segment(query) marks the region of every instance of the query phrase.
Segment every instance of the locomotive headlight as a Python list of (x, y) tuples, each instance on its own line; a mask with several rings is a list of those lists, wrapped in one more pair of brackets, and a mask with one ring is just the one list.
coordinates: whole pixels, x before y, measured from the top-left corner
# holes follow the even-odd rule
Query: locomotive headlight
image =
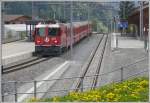
[(54, 40), (55, 45), (57, 43), (59, 42), (56, 40)]
[(41, 41), (39, 40), (37, 40), (37, 43), (41, 43)]
[(39, 39), (37, 42), (38, 43), (40, 43)]

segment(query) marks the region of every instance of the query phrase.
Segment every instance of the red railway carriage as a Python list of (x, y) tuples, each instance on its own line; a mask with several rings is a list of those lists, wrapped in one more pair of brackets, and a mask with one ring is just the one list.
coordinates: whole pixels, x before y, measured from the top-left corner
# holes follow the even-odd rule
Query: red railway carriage
[[(58, 53), (61, 54), (61, 53), (64, 48), (68, 48), (70, 46), (71, 42), (70, 24), (71, 23), (53, 23), (45, 24), (39, 23), (35, 28), (35, 35), (34, 39), (35, 43), (35, 52), (38, 53), (47, 54), (49, 55)], [(91, 32), (91, 23), (85, 22), (73, 22), (73, 44), (74, 44), (78, 42), (83, 38), (90, 34)]]

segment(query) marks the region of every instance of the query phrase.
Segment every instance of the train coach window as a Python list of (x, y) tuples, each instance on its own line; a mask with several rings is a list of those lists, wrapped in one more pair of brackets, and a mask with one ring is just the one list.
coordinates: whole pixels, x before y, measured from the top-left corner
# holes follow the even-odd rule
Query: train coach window
[(45, 28), (38, 28), (37, 31), (37, 35), (42, 36), (44, 36), (45, 32)]
[(48, 35), (53, 36), (54, 36), (58, 35), (59, 29), (60, 28), (49, 28), (48, 31)]

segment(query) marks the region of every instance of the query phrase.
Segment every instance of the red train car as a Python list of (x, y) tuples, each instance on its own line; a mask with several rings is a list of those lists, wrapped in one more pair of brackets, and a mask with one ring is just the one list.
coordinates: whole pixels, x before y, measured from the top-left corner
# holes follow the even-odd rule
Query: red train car
[[(70, 24), (71, 23), (50, 23), (48, 24), (40, 23), (36, 25), (35, 30), (34, 40), (35, 42), (35, 53), (41, 53), (46, 55), (57, 54), (55, 53), (61, 54), (64, 49), (70, 47), (71, 41)], [(83, 38), (91, 34), (92, 29), (91, 28), (91, 23), (90, 23), (86, 21), (84, 22), (73, 22), (73, 44), (74, 44), (78, 42)]]

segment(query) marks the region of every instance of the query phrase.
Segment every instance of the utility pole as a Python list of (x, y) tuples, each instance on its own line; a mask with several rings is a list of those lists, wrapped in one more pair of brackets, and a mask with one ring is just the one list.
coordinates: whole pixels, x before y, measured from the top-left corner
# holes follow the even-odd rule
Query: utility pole
[(65, 16), (66, 12), (65, 14), (65, 9), (66, 5), (65, 7), (65, 2), (64, 0), (63, 7), (63, 19), (65, 20), (66, 19)]
[(114, 34), (116, 31), (115, 32), (116, 25), (116, 17), (114, 17)]
[(112, 31), (113, 26), (112, 28), (113, 24), (112, 23), (113, 23), (112, 18), (110, 22), (111, 22), (111, 29), (110, 31), (112, 34), (113, 29)]
[(140, 39), (142, 39), (143, 33), (143, 3), (144, 2), (140, 1)]
[(55, 12), (54, 7), (55, 9), (54, 5), (51, 5), (52, 13), (52, 17), (55, 21), (56, 17)]
[(123, 5), (123, 19), (125, 19), (125, 2)]
[(89, 26), (90, 20), (89, 22), (90, 16), (90, 7), (89, 6), (90, 6), (88, 2), (88, 34), (88, 36), (90, 32), (89, 31)]
[[(35, 20), (34, 9), (34, 1), (32, 1), (32, 20)], [(29, 25), (32, 26), (32, 31), (31, 29), (32, 32), (30, 32), (30, 41), (33, 40), (32, 34), (33, 30), (34, 30), (34, 25), (33, 24)]]
[(0, 1), (0, 25), (1, 23), (0, 30), (0, 102), (2, 102), (2, 78), (1, 80), (2, 74), (2, 35), (4, 35), (3, 32), (4, 34), (3, 29), (3, 17), (4, 7), (4, 3), (3, 5), (2, 1)]
[(51, 14), (53, 21), (55, 18), (55, 4), (52, 5), (51, 3)]
[[(124, 3), (123, 8), (123, 19), (127, 19), (125, 17), (125, 4), (127, 3)], [(125, 33), (124, 27), (123, 29), (123, 33)]]
[(70, 35), (71, 33), (70, 38), (70, 46), (71, 54), (71, 58), (72, 60), (73, 48), (73, 41), (74, 43), (73, 38), (73, 5), (71, 0), (70, 2)]
[(32, 0), (32, 20), (34, 20), (34, 4)]
[(60, 14), (61, 16), (60, 11), (60, 5), (58, 5), (57, 9), (58, 19), (60, 22)]
[(110, 24), (109, 20), (107, 20), (108, 30), (108, 35), (110, 32)]
[[(149, 20), (148, 33), (148, 39), (149, 37), (148, 42), (148, 53), (150, 53), (149, 48), (150, 50), (150, 43), (149, 45), (150, 37), (150, 0), (149, 0), (149, 4), (148, 2), (149, 8)], [(149, 62), (150, 64), (150, 61)], [(149, 72), (149, 74), (150, 74), (150, 73)], [(149, 95), (149, 97), (150, 97), (150, 96)]]
[(5, 30), (4, 25), (4, 17), (5, 13), (4, 2), (1, 2), (1, 9), (2, 7), (1, 14), (1, 25), (2, 23), (1, 27), (2, 25), (1, 32), (1, 42), (2, 44), (2, 40), (4, 37), (4, 28)]

